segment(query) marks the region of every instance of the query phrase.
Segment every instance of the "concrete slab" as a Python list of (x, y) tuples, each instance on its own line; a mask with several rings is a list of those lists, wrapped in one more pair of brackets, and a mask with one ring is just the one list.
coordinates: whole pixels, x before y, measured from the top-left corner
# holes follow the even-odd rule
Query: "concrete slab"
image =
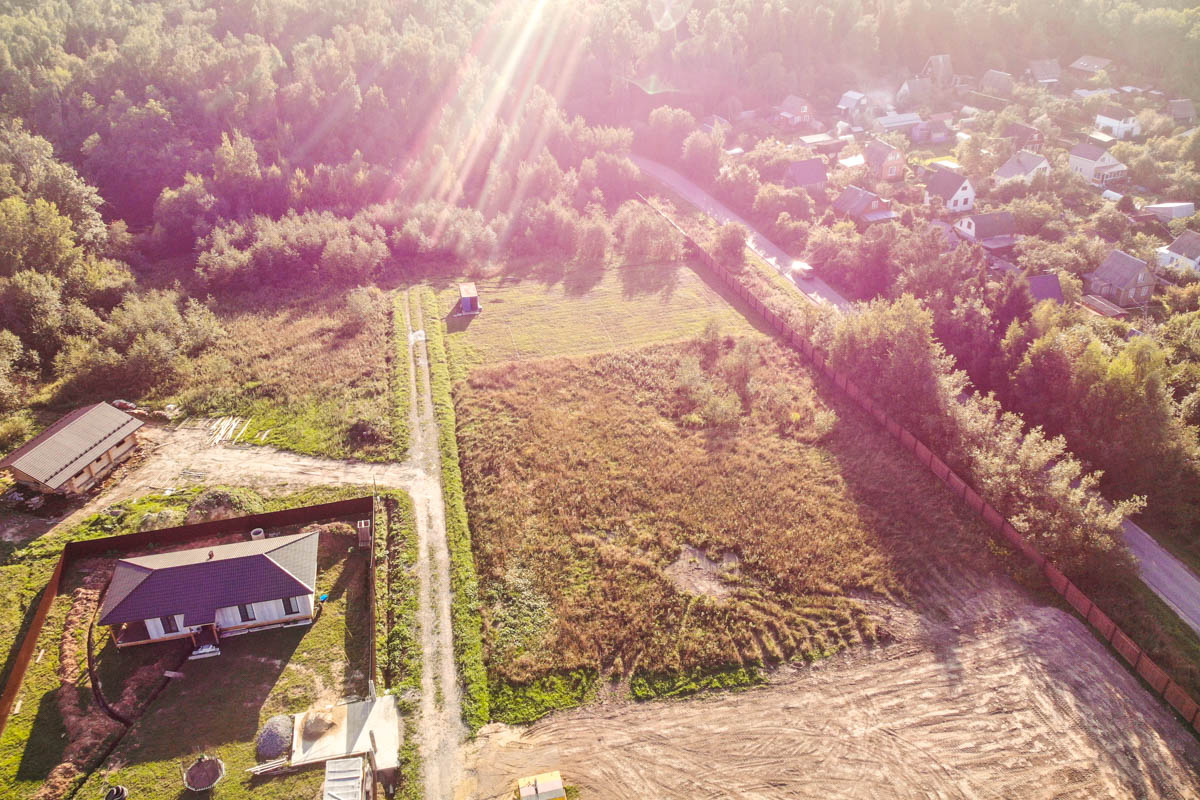
[[(385, 695), (376, 699), (348, 703), (330, 707), (311, 709), (295, 716), (291, 763), (295, 766), (318, 763), (374, 750), (376, 769), (382, 771), (397, 767), (402, 736), (400, 715), (395, 696)], [(305, 727), (310, 722), (329, 725), (318, 734), (306, 734)], [(374, 734), (375, 747), (373, 749), (370, 733)]]

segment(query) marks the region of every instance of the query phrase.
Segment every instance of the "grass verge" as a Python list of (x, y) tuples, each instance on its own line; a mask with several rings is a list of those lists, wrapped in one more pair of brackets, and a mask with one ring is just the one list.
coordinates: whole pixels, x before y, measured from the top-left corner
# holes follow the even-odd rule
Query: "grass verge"
[(681, 674), (663, 674), (641, 673), (633, 676), (630, 683), (631, 694), (635, 699), (642, 700), (682, 697), (709, 690), (727, 690), (744, 688), (765, 683), (765, 678), (761, 670), (751, 665), (709, 669), (693, 669)]
[(408, 356), (408, 334), (405, 311), (407, 302), (406, 295), (402, 292), (397, 292), (392, 299), (392, 344), (387, 356), (390, 365), (392, 402), (391, 419), (394, 457), (398, 459), (408, 452), (410, 441), (410, 431), (409, 427), (411, 404), (411, 360)]
[(386, 535), (376, 542), (376, 565), (379, 608), (377, 612), (379, 660), (384, 686), (393, 693), (402, 693), (407, 690), (419, 691), (422, 668), (417, 615), (418, 611), (418, 585), (414, 570), (419, 555), (412, 500), (400, 490), (382, 493), (383, 524), (377, 530), (386, 531)]
[(422, 288), (421, 298), (429, 361), (431, 394), (437, 422), (446, 525), (450, 557), (452, 601), (451, 609), (455, 654), (463, 687), (462, 707), (464, 720), (473, 734), (490, 719), (488, 680), (483, 658), (482, 620), (480, 615), (479, 590), (463, 489), (456, 432), (456, 421), (443, 324), (438, 316), (436, 297), (431, 290)]
[(583, 705), (596, 697), (598, 689), (598, 676), (595, 670), (582, 669), (566, 672), (554, 672), (524, 685), (496, 680), (492, 682), (490, 690), (492, 720), (510, 724), (520, 724), (532, 722), (555, 710)]

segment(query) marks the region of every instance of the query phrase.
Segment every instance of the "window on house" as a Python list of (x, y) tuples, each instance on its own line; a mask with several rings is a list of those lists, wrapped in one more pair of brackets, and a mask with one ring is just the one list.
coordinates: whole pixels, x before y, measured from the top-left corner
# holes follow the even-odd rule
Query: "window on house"
[(888, 176), (890, 177), (894, 177), (896, 173), (896, 167), (891, 165), (888, 169)]
[(240, 605), (238, 607), (240, 618), (242, 622), (250, 622), (255, 620), (252, 606), (248, 604)]
[(290, 615), (294, 615), (299, 613), (295, 598), (289, 597), (285, 597), (283, 600), (283, 605), (285, 614)]
[(160, 618), (160, 623), (162, 627), (164, 634), (171, 634), (179, 632), (179, 628), (176, 621), (175, 617), (173, 616), (165, 616)]

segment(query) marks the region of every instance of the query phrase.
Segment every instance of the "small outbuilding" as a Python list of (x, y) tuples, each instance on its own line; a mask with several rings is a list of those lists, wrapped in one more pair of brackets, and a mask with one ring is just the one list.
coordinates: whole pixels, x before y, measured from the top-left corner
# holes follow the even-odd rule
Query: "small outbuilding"
[(136, 433), (145, 423), (106, 403), (98, 403), (71, 412), (30, 441), (0, 461), (0, 469), (7, 469), (18, 484), (43, 493), (78, 494), (86, 492), (132, 453), (137, 443)]
[(468, 315), (478, 314), (481, 310), (476, 285), (472, 282), (460, 284), (459, 289), (460, 296), (459, 303), (459, 314)]
[(558, 770), (537, 775), (518, 779), (518, 794), (519, 800), (558, 800), (566, 797), (564, 783)]

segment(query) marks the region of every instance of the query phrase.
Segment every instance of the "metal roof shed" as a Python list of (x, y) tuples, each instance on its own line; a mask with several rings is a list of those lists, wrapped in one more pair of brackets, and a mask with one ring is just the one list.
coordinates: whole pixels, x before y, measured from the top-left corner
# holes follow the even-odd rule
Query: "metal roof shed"
[(476, 314), (480, 312), (480, 308), (477, 290), (474, 282), (464, 283), (459, 285), (460, 300), (459, 301), (459, 314)]
[(557, 770), (537, 775), (518, 779), (518, 794), (520, 800), (556, 800), (566, 797), (565, 788), (560, 774)]
[(331, 760), (326, 762), (322, 800), (364, 800), (372, 795), (365, 791), (364, 771), (369, 772), (369, 764), (364, 766), (364, 759), (361, 755), (355, 757)]
[(145, 423), (106, 403), (98, 403), (73, 411), (0, 461), (0, 468), (9, 468), (18, 481), (35, 485), (40, 490), (49, 492), (70, 491), (84, 491), (130, 453), (136, 441), (134, 435)]

